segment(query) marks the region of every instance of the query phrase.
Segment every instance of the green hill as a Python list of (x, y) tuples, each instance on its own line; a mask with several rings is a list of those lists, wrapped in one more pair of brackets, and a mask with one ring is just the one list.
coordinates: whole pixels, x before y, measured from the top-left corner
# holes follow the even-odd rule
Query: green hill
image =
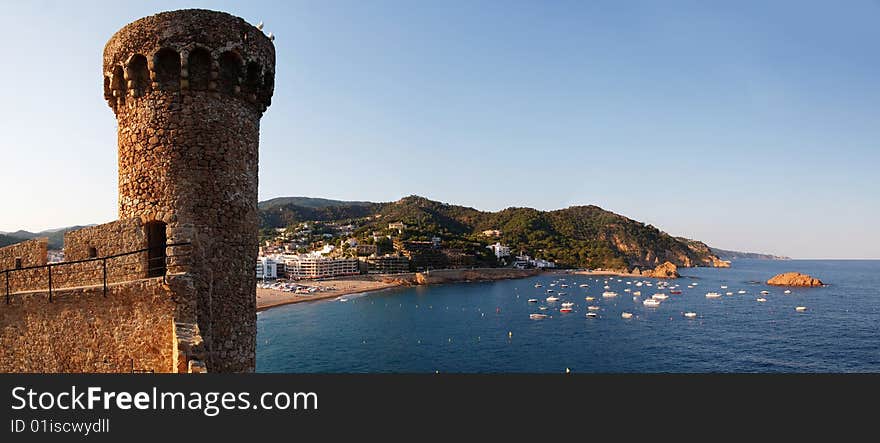
[[(711, 266), (719, 259), (701, 242), (673, 237), (656, 228), (594, 206), (576, 206), (553, 211), (541, 211), (530, 208), (509, 208), (496, 212), (486, 212), (471, 208), (443, 203), (416, 196), (409, 196), (398, 201), (387, 203), (359, 203), (355, 205), (342, 202), (335, 206), (308, 208), (292, 204), (261, 211), (262, 228), (284, 227), (303, 221), (356, 221), (359, 226), (354, 235), (364, 238), (373, 231), (397, 236), (404, 240), (428, 240), (434, 236), (440, 236), (446, 246), (482, 254), (486, 245), (499, 241), (511, 247), (513, 252), (555, 261), (563, 266), (614, 269), (624, 269), (652, 267), (667, 260), (681, 266)], [(388, 229), (388, 223), (403, 222), (408, 226), (403, 233)], [(481, 234), (485, 230), (501, 230), (500, 238), (491, 238)]]

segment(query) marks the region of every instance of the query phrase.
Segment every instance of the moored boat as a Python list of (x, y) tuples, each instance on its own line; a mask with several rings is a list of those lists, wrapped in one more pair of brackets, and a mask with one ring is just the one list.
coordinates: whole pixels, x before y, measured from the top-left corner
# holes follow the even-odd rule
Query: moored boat
[(614, 292), (610, 291), (605, 291), (607, 292), (603, 292), (602, 296), (606, 298), (616, 297), (618, 294)]
[(550, 296), (546, 298), (547, 303), (548, 302), (554, 302), (559, 300), (559, 298), (554, 296)]
[(621, 317), (625, 319), (629, 319), (632, 318), (633, 314), (628, 312), (622, 312), (621, 315)]
[(537, 299), (531, 298), (533, 299), (528, 299), (528, 302), (531, 303), (537, 303), (538, 301), (538, 299)]
[(721, 297), (721, 294), (716, 292), (709, 292), (705, 295), (707, 299), (708, 298), (717, 298)]
[(531, 314), (530, 315), (530, 319), (534, 320), (538, 320), (547, 318), (547, 314), (533, 313)]
[(694, 318), (698, 315), (694, 312), (687, 312), (683, 314), (685, 315), (684, 316), (688, 318)]
[(660, 306), (661, 302), (660, 301), (656, 299), (651, 298), (643, 301), (644, 306), (651, 307), (656, 307)]

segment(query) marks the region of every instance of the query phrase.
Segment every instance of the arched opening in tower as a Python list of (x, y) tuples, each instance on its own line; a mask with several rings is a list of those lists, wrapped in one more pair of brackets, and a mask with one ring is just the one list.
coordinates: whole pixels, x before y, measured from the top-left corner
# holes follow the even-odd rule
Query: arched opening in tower
[(259, 64), (255, 62), (249, 62), (247, 66), (246, 80), (244, 89), (247, 94), (256, 94), (261, 86), (262, 80), (262, 70)]
[(211, 57), (209, 52), (202, 48), (195, 48), (189, 55), (187, 64), (189, 83), (189, 89), (199, 91), (208, 89), (208, 85), (210, 81), (211, 65)]
[(166, 272), (166, 250), (167, 244), (166, 227), (166, 223), (159, 221), (147, 222), (145, 226), (147, 241), (147, 277), (157, 277), (164, 276)]
[(266, 71), (263, 82), (262, 95), (261, 99), (267, 107), (271, 102), (271, 98), (274, 92), (274, 73), (271, 71)]
[(236, 86), (240, 86), (241, 78), (243, 74), (243, 61), (237, 53), (231, 52), (225, 52), (220, 56), (219, 65), (220, 91), (228, 93), (235, 93)]
[(113, 70), (110, 84), (111, 90), (116, 92), (116, 97), (124, 102), (124, 99), (127, 88), (126, 87), (126, 83), (124, 79), (124, 70), (122, 66), (115, 66)]
[(163, 48), (156, 53), (154, 61), (154, 67), (156, 74), (156, 80), (160, 89), (166, 91), (173, 91), (178, 89), (180, 85), (180, 68), (181, 70), (180, 55), (175, 51), (168, 48)]
[(150, 88), (150, 79), (148, 65), (146, 57), (137, 53), (129, 60), (128, 69), (130, 84), (130, 89), (134, 90), (136, 95), (139, 95), (148, 92)]

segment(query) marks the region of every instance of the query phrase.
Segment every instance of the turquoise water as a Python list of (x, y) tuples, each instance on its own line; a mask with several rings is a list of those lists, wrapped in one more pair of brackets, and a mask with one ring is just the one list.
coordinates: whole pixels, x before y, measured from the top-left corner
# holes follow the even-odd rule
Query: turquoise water
[[(257, 372), (307, 372), (320, 373), (359, 372), (561, 373), (568, 367), (574, 372), (880, 372), (880, 261), (779, 261), (739, 260), (729, 269), (680, 269), (683, 278), (671, 281), (683, 290), (682, 295), (672, 295), (657, 308), (644, 307), (641, 300), (659, 291), (654, 287), (626, 285), (630, 278), (607, 278), (608, 286), (619, 294), (616, 298), (602, 298), (606, 278), (571, 275), (543, 275), (533, 278), (484, 283), (467, 283), (390, 289), (346, 298), (346, 302), (331, 300), (283, 306), (258, 314)], [(821, 288), (792, 288), (792, 294), (783, 294), (784, 289), (757, 283), (786, 270), (808, 273), (830, 284)], [(547, 288), (567, 292), (558, 303), (545, 302)], [(588, 304), (599, 305), (598, 318), (585, 318)], [(575, 302), (572, 314), (559, 313), (560, 302)], [(541, 312), (551, 316), (545, 320), (529, 320), (529, 314)], [(707, 300), (708, 291), (736, 294)], [(765, 303), (756, 302), (761, 290), (771, 291)], [(570, 288), (548, 286), (563, 277)], [(625, 288), (643, 292), (637, 303)], [(684, 318), (683, 312), (697, 312), (697, 319)], [(620, 318), (623, 311), (634, 313), (631, 319)], [(795, 312), (795, 306), (807, 306), (807, 312)], [(526, 302), (528, 298), (539, 298), (538, 305)], [(587, 294), (596, 298), (593, 302), (584, 301)], [(688, 290), (688, 283), (699, 284)], [(586, 282), (590, 288), (577, 287)]]

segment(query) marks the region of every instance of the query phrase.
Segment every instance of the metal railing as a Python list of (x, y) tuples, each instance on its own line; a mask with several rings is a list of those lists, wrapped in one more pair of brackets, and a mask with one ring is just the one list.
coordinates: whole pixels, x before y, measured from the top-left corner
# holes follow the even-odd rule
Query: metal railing
[[(1, 271), (5, 276), (5, 298), (6, 304), (10, 304), (10, 295), (19, 292), (40, 291), (42, 288), (20, 290), (16, 292), (10, 292), (10, 273), (47, 269), (48, 302), (53, 302), (53, 290), (58, 289), (64, 289), (72, 286), (58, 287), (53, 286), (53, 268), (58, 268), (80, 264), (101, 262), (101, 283), (103, 287), (103, 294), (106, 298), (108, 290), (108, 260), (112, 260), (156, 251), (157, 248), (147, 248), (139, 249), (139, 250), (99, 257), (53, 263), (48, 264), (7, 269)], [(130, 267), (135, 268), (133, 273), (142, 274), (141, 278), (150, 277), (155, 271), (163, 271), (161, 275), (165, 279), (167, 267), (167, 259), (187, 256), (191, 253), (168, 255), (164, 254), (154, 257), (147, 257), (145, 266), (141, 263), (123, 263), (121, 268)], [(88, 273), (93, 274), (97, 269), (83, 269), (67, 272), (65, 277), (78, 273)], [(164, 248), (192, 245), (190, 242), (164, 244), (163, 252), (168, 251)], [(80, 286), (91, 286), (78, 281)], [(130, 275), (129, 280), (134, 279), (135, 275)], [(113, 267), (112, 261), (110, 270), (118, 269)], [(98, 285), (97, 280), (91, 285)]]

